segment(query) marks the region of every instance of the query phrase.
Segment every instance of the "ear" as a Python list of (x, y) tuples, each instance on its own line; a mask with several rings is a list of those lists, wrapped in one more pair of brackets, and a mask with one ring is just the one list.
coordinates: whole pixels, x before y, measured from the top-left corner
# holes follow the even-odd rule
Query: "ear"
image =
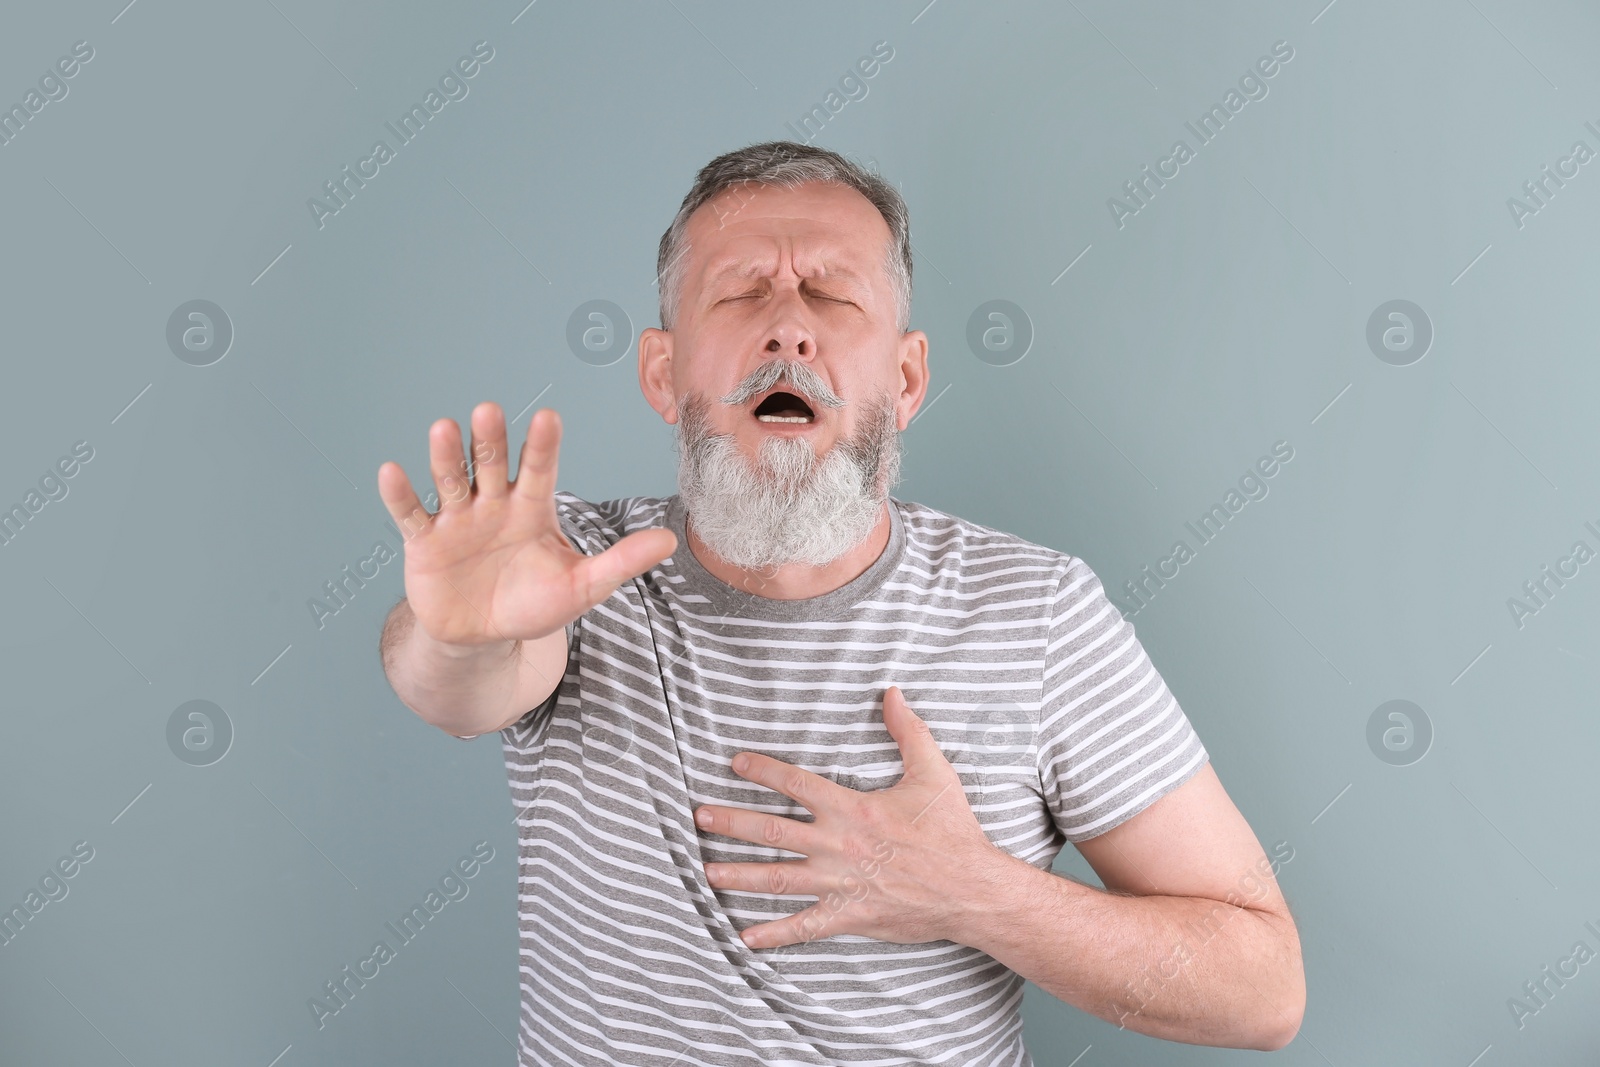
[(929, 381), (928, 360), (928, 341), (926, 333), (917, 329), (903, 333), (898, 344), (898, 363), (902, 384), (901, 391), (897, 397), (898, 430), (904, 431), (920, 406), (926, 393)]
[(673, 338), (671, 333), (655, 328), (644, 328), (639, 336), (639, 377), (641, 389), (646, 400), (663, 418), (669, 425), (678, 422), (678, 399), (672, 385), (672, 362)]

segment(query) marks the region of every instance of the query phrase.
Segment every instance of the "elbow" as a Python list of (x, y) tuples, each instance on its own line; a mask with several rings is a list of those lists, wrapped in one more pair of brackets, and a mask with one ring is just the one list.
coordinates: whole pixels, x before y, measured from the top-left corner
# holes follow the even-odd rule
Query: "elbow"
[(1255, 1050), (1269, 1052), (1281, 1050), (1292, 1042), (1297, 1035), (1303, 1018), (1304, 1008), (1304, 998), (1293, 1004), (1280, 1006), (1273, 1019), (1263, 1021), (1264, 1030), (1259, 1041), (1251, 1047)]
[(1261, 1019), (1260, 1040), (1252, 1048), (1261, 1051), (1278, 1051), (1291, 1043), (1297, 1035), (1303, 1020), (1306, 1002), (1306, 989), (1302, 959), (1297, 937), (1289, 947), (1288, 962), (1277, 984), (1276, 996), (1269, 999), (1270, 1007), (1267, 1016)]

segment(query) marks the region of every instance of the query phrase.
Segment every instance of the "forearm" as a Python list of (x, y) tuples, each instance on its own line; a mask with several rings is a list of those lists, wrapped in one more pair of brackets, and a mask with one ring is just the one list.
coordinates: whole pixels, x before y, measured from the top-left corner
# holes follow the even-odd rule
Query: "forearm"
[(518, 672), (517, 642), (507, 641), (476, 645), (452, 645), (433, 640), (419, 624), (406, 601), (400, 601), (385, 623), (380, 648), (386, 676), (399, 699), (428, 723), (457, 735), (481, 734), (499, 728), (511, 713)]
[(1122, 895), (1091, 887), (1000, 853), (956, 940), (981, 949), (1055, 997), (1117, 1025), (1155, 1037), (1187, 1043), (1268, 1051), (1283, 1047), (1297, 1030), (1304, 1002), (1303, 972), (1295, 927), (1275, 914), (1200, 897)]

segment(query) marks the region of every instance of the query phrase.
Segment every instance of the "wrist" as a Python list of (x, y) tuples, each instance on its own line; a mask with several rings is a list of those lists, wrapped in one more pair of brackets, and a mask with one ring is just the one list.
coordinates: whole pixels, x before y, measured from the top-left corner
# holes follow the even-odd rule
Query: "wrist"
[(1038, 878), (1044, 872), (987, 841), (988, 848), (961, 865), (966, 874), (960, 891), (952, 896), (957, 903), (950, 940), (996, 955), (994, 950), (1015, 934), (1016, 928), (1036, 921), (1039, 902)]
[(426, 722), (456, 735), (481, 734), (497, 728), (509, 710), (509, 703), (516, 677), (515, 641), (472, 644), (451, 643), (432, 638), (414, 618), (409, 632), (386, 667), (391, 686), (402, 702)]
[(458, 642), (442, 640), (431, 635), (414, 616), (409, 639), (411, 644), (426, 657), (455, 662), (466, 661), (476, 663), (485, 663), (496, 660), (514, 657), (522, 642), (509, 639), (499, 639), (475, 642)]

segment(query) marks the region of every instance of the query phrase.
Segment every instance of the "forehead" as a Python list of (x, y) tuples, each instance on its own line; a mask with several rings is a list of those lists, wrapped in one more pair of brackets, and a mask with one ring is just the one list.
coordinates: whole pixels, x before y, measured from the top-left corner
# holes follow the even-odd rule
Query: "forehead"
[(792, 256), (798, 273), (856, 274), (864, 281), (884, 265), (890, 231), (879, 210), (857, 190), (829, 183), (809, 183), (792, 189), (748, 183), (724, 190), (700, 207), (690, 219), (686, 234), (694, 264), (692, 271), (707, 280), (726, 275), (747, 275), (775, 269), (780, 259)]

